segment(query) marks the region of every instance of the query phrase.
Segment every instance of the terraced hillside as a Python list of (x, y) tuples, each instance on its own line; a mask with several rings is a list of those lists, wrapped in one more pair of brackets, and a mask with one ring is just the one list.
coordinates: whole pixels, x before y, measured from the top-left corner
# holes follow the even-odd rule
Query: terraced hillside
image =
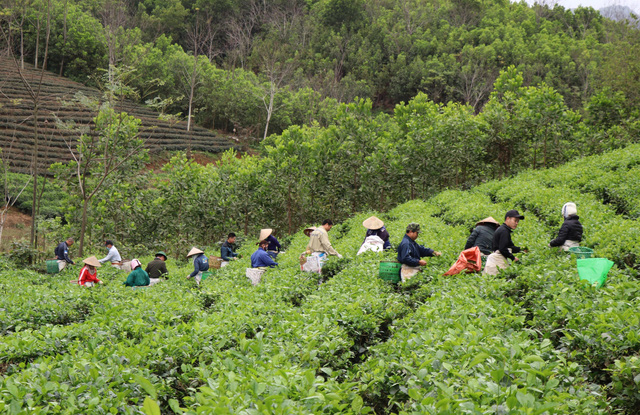
[[(442, 257), (429, 259), (422, 273), (397, 287), (377, 278), (379, 260), (396, 256), (392, 253), (355, 255), (365, 235), (361, 223), (371, 212), (361, 213), (330, 230), (333, 245), (346, 258), (329, 260), (322, 285), (318, 275), (301, 273), (297, 258), (309, 239), (301, 232), (294, 236), (286, 252), (278, 257), (279, 268), (267, 271), (260, 286), (252, 286), (244, 275), (255, 245), (249, 243), (241, 250), (245, 257), (216, 272), (199, 287), (185, 277), (190, 265), (169, 260), (170, 280), (149, 288), (134, 290), (121, 286), (127, 275), (105, 267), (98, 271), (105, 284), (87, 290), (68, 283), (79, 268), (51, 277), (0, 265), (0, 413), (261, 414), (636, 414), (640, 412), (640, 288), (639, 277), (640, 226), (630, 206), (635, 206), (637, 191), (625, 187), (623, 178), (633, 176), (640, 165), (640, 144), (627, 149), (571, 163), (560, 169), (528, 173), (508, 180), (491, 182), (467, 191), (446, 191), (427, 201), (412, 201), (381, 215), (396, 246), (408, 222), (415, 221), (423, 226), (418, 242), (444, 252)], [(519, 255), (521, 261), (495, 277), (470, 274), (443, 276), (463, 247), (471, 225), (488, 214), (498, 218), (515, 206), (527, 215), (513, 234), (514, 242), (531, 252)], [(605, 286), (597, 290), (578, 278), (575, 259), (546, 246), (558, 229), (562, 204), (574, 200), (586, 230), (583, 243), (616, 263)], [(611, 185), (605, 195), (603, 176)]]
[[(40, 114), (38, 118), (40, 129), (41, 145), (40, 150), (41, 162), (39, 166), (42, 172), (52, 163), (71, 159), (70, 151), (65, 140), (74, 144), (78, 133), (56, 128), (55, 116), (64, 121), (74, 121), (79, 124), (90, 124), (95, 113), (78, 105), (72, 106), (64, 105), (72, 100), (77, 92), (92, 97), (100, 97), (100, 91), (45, 71), (42, 85)], [(0, 57), (0, 147), (12, 162), (12, 170), (25, 173), (30, 167), (34, 143), (34, 124), (32, 108), (33, 104), (13, 61)], [(232, 141), (204, 128), (194, 126), (191, 132), (186, 132), (186, 121), (175, 123), (158, 119), (158, 112), (144, 106), (131, 102), (121, 102), (117, 108), (141, 119), (142, 125), (140, 133), (150, 151), (169, 150), (186, 150), (191, 138), (191, 149), (210, 152), (221, 152), (235, 146)], [(39, 82), (40, 72), (32, 69), (25, 69), (24, 76), (34, 87)]]

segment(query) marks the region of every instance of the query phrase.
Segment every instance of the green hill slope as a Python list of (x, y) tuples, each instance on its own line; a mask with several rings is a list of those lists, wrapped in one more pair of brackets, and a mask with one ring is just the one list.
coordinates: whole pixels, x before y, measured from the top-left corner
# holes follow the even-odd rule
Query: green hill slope
[[(491, 182), (467, 191), (447, 191), (427, 201), (412, 201), (380, 215), (397, 246), (408, 222), (417, 221), (423, 226), (418, 242), (444, 252), (442, 257), (430, 259), (422, 274), (397, 288), (376, 278), (379, 261), (396, 257), (394, 253), (355, 255), (365, 235), (360, 222), (372, 213), (367, 211), (333, 228), (329, 237), (345, 259), (328, 261), (326, 282), (318, 285), (318, 276), (300, 272), (297, 258), (309, 240), (301, 233), (295, 234), (286, 253), (279, 255), (279, 267), (266, 273), (260, 286), (251, 286), (244, 273), (255, 245), (249, 243), (242, 249), (245, 258), (217, 271), (198, 288), (183, 278), (191, 267), (169, 261), (171, 280), (151, 288), (132, 290), (121, 287), (126, 276), (108, 268), (99, 270), (106, 285), (87, 290), (67, 283), (79, 270), (45, 279), (27, 271), (2, 270), (0, 284), (7, 294), (0, 300), (2, 314), (0, 361), (5, 375), (0, 378), (1, 410), (41, 412), (96, 413), (100, 412), (151, 413), (157, 404), (166, 413), (252, 413), (300, 414), (317, 413), (560, 414), (637, 413), (640, 406), (636, 380), (640, 369), (640, 288), (638, 284), (640, 229), (633, 209), (638, 193), (625, 190), (625, 177), (632, 177), (640, 162), (640, 146), (577, 161), (559, 169), (527, 173), (505, 181)], [(488, 214), (498, 218), (515, 206), (527, 215), (513, 235), (516, 244), (531, 249), (520, 261), (496, 277), (467, 274), (443, 277), (463, 247), (471, 225)], [(585, 245), (616, 262), (604, 287), (597, 290), (578, 280), (574, 259), (546, 246), (559, 227), (561, 206), (574, 200), (585, 229)]]
[[(74, 122), (80, 125), (90, 125), (96, 114), (88, 108), (63, 103), (73, 101), (75, 94), (79, 92), (89, 97), (100, 98), (101, 93), (97, 90), (45, 71), (42, 83), (39, 122), (40, 141), (39, 145), (40, 171), (45, 171), (49, 165), (55, 162), (72, 160), (68, 144), (74, 148), (79, 132), (56, 128), (56, 118), (66, 122)], [(3, 75), (0, 85), (0, 146), (11, 165), (11, 170), (18, 172), (29, 172), (34, 146), (33, 104), (12, 60), (0, 57), (0, 71)], [(169, 150), (186, 150), (190, 143), (191, 149), (217, 153), (234, 147), (234, 143), (230, 140), (202, 127), (194, 126), (191, 132), (186, 132), (186, 121), (175, 123), (160, 119), (154, 110), (132, 102), (120, 102), (116, 108), (142, 120), (140, 134), (145, 140), (147, 148), (152, 151)], [(26, 68), (22, 73), (35, 90), (40, 78), (40, 71)]]

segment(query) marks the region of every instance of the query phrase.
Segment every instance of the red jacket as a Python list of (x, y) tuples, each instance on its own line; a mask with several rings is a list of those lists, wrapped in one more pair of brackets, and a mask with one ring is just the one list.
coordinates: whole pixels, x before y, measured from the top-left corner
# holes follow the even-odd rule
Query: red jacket
[(99, 283), (100, 281), (97, 277), (97, 270), (95, 270), (93, 274), (90, 273), (88, 267), (85, 265), (81, 270), (79, 277), (78, 282), (79, 285), (83, 285), (87, 282)]

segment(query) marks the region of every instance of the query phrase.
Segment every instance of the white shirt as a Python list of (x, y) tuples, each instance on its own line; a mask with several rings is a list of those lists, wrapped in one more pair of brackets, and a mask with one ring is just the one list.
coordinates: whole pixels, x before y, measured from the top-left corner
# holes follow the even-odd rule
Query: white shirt
[(106, 257), (102, 259), (99, 260), (100, 264), (108, 261), (113, 263), (114, 262), (121, 262), (121, 257), (116, 247), (112, 245)]

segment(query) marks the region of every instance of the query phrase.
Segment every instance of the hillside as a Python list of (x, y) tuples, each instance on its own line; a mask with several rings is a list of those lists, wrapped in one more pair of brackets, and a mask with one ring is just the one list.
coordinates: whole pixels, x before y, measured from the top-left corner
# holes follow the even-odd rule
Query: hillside
[[(65, 122), (75, 122), (81, 125), (89, 125), (96, 113), (79, 105), (68, 106), (65, 102), (70, 102), (78, 92), (90, 97), (100, 98), (101, 94), (98, 90), (45, 71), (42, 84), (41, 101), (41, 111), (39, 117), (41, 139), (40, 148), (40, 171), (44, 172), (51, 163), (71, 160), (71, 155), (67, 143), (74, 145), (79, 133), (56, 128), (56, 117)], [(11, 162), (10, 168), (17, 172), (29, 172), (34, 144), (34, 123), (32, 117), (32, 102), (12, 60), (0, 57), (0, 71), (3, 75), (0, 81), (0, 145), (7, 159)], [(201, 127), (194, 126), (191, 132), (186, 132), (186, 120), (175, 123), (159, 119), (158, 113), (151, 109), (133, 102), (121, 102), (116, 108), (142, 120), (140, 134), (145, 140), (147, 148), (152, 152), (164, 150), (187, 150), (191, 138), (191, 149), (215, 153), (234, 147), (234, 141)], [(24, 76), (35, 89), (40, 77), (40, 72), (32, 69), (25, 69)]]
[[(324, 283), (318, 284), (319, 276), (300, 272), (297, 258), (309, 239), (300, 231), (293, 237), (285, 253), (278, 256), (279, 268), (267, 271), (260, 285), (253, 287), (243, 275), (255, 246), (251, 237), (241, 251), (245, 257), (220, 270), (198, 287), (184, 279), (190, 264), (169, 259), (170, 280), (150, 288), (132, 290), (122, 286), (126, 274), (104, 267), (98, 271), (105, 285), (85, 290), (66, 282), (77, 275), (78, 268), (48, 278), (1, 263), (0, 286), (6, 294), (0, 299), (2, 318), (0, 350), (0, 411), (54, 413), (166, 413), (389, 414), (480, 414), (638, 414), (637, 377), (640, 372), (640, 287), (638, 283), (640, 236), (636, 188), (627, 179), (640, 177), (640, 145), (570, 163), (561, 168), (527, 173), (505, 181), (492, 181), (467, 191), (446, 191), (429, 200), (408, 202), (381, 216), (397, 246), (408, 222), (420, 222), (422, 229), (418, 242), (443, 252), (443, 257), (429, 259), (423, 273), (398, 288), (377, 278), (379, 260), (394, 258), (395, 253), (355, 255), (365, 233), (360, 223), (373, 212), (364, 212), (334, 227), (329, 234), (334, 246), (346, 258), (328, 261)], [(471, 225), (488, 214), (500, 219), (512, 207), (527, 215), (512, 235), (515, 243), (531, 251), (520, 255), (521, 261), (496, 277), (473, 274), (442, 277), (463, 247)], [(596, 290), (578, 279), (575, 259), (546, 246), (559, 227), (561, 206), (568, 200), (575, 201), (586, 232), (583, 244), (616, 263), (604, 288)], [(219, 247), (215, 245), (205, 250), (211, 256)], [(119, 246), (126, 258), (129, 247)], [(183, 258), (189, 246), (176, 255)]]

